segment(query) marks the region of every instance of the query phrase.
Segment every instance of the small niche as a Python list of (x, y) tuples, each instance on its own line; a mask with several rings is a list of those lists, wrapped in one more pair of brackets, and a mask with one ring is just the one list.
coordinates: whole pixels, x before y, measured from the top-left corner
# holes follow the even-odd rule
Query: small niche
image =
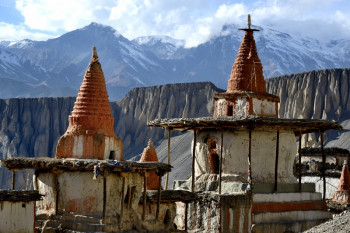
[(233, 116), (233, 106), (232, 105), (228, 105), (227, 108), (227, 116)]
[(220, 161), (219, 157), (217, 153), (217, 142), (215, 138), (210, 138), (207, 143), (208, 147), (208, 157), (211, 174), (219, 174), (220, 166)]
[(115, 160), (116, 158), (116, 154), (114, 150), (112, 150), (111, 152), (110, 150), (109, 160)]

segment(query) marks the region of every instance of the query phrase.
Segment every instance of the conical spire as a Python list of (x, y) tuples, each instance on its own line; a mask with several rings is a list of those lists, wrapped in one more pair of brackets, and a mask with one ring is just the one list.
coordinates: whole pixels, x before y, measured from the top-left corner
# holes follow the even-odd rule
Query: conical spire
[[(141, 157), (140, 162), (158, 162), (158, 159), (155, 147), (154, 148), (153, 143), (151, 139), (149, 139), (148, 144), (149, 145), (145, 148), (144, 149)], [(147, 181), (147, 190), (157, 190), (159, 186), (159, 181), (158, 177), (154, 172), (150, 172)]]
[(265, 81), (263, 75), (263, 70), (262, 65), (257, 53), (257, 50), (253, 34), (254, 31), (259, 31), (259, 30), (251, 28), (251, 24), (250, 15), (248, 15), (248, 28), (240, 29), (245, 31), (244, 37), (239, 48), (238, 54), (235, 61), (233, 66), (228, 84), (227, 93), (236, 92), (249, 91), (253, 92), (266, 93), (266, 86)]
[(109, 153), (117, 157), (111, 159), (122, 159), (122, 141), (115, 135), (113, 126), (114, 122), (109, 103), (104, 75), (97, 54), (96, 47), (93, 47), (92, 57), (77, 96), (73, 110), (69, 118), (69, 125), (65, 134), (61, 137), (56, 150), (56, 157), (65, 157), (84, 158), (107, 159), (109, 158)]
[(349, 168), (347, 164), (347, 161), (345, 161), (343, 166), (341, 176), (339, 182), (338, 188), (334, 195), (333, 196), (332, 200), (334, 201), (341, 202), (345, 202), (349, 203), (350, 201), (350, 177)]
[(86, 72), (82, 83), (71, 115), (69, 118), (69, 127), (67, 131), (78, 132), (88, 130), (94, 130), (97, 132), (102, 132), (107, 135), (114, 135), (114, 131), (113, 126), (114, 120), (111, 113), (105, 81), (104, 75), (98, 57), (96, 50), (96, 47), (93, 47), (92, 59)]

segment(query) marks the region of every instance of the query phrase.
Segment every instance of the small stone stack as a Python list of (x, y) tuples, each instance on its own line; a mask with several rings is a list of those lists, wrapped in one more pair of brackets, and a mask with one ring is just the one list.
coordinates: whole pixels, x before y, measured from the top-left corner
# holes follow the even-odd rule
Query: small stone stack
[[(154, 148), (153, 143), (151, 139), (149, 139), (148, 144), (149, 145), (145, 148), (144, 149), (141, 157), (140, 162), (158, 162), (158, 159), (155, 147)], [(148, 173), (147, 184), (147, 190), (157, 190), (160, 184), (159, 185), (159, 180), (157, 175), (153, 172), (149, 172), (151, 173)]]

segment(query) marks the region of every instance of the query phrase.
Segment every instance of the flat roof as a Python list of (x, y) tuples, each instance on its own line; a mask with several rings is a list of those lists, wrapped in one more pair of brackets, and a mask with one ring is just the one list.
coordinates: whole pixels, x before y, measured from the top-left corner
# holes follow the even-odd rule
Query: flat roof
[(40, 195), (38, 190), (0, 190), (0, 201), (19, 202), (28, 202), (41, 200), (43, 195), (41, 193)]
[(10, 170), (32, 169), (53, 171), (52, 170), (80, 171), (94, 171), (94, 166), (98, 166), (101, 171), (108, 170), (106, 171), (133, 172), (138, 172), (142, 171), (151, 172), (155, 172), (160, 174), (164, 174), (171, 171), (172, 166), (164, 163), (154, 162), (144, 162), (126, 161), (108, 160), (86, 159), (73, 159), (69, 158), (65, 159), (59, 159), (46, 157), (36, 158), (32, 158), (19, 157), (15, 158), (9, 158), (1, 161), (4, 167)]
[(161, 127), (172, 130), (182, 130), (180, 131), (203, 129), (232, 130), (237, 130), (242, 128), (253, 129), (268, 127), (275, 129), (293, 130), (295, 134), (306, 133), (323, 132), (327, 130), (341, 130), (342, 126), (336, 121), (317, 120), (297, 119), (287, 119), (272, 117), (250, 116), (246, 117), (212, 117), (190, 118), (185, 118), (157, 119), (150, 121), (147, 125), (151, 127)]

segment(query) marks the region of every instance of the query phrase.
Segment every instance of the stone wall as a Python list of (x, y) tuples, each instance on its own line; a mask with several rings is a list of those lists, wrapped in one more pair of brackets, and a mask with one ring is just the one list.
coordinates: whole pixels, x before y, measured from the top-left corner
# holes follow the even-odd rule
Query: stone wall
[[(187, 223), (189, 231), (198, 232), (209, 232), (213, 233), (226, 232), (236, 232), (245, 233), (250, 232), (251, 224), (251, 197), (247, 194), (233, 194), (221, 195), (211, 192), (206, 192), (198, 195), (198, 199), (188, 205), (188, 214), (187, 212), (188, 219)], [(181, 216), (185, 216), (186, 208), (181, 207), (178, 213)], [(185, 225), (183, 218), (181, 225)]]

